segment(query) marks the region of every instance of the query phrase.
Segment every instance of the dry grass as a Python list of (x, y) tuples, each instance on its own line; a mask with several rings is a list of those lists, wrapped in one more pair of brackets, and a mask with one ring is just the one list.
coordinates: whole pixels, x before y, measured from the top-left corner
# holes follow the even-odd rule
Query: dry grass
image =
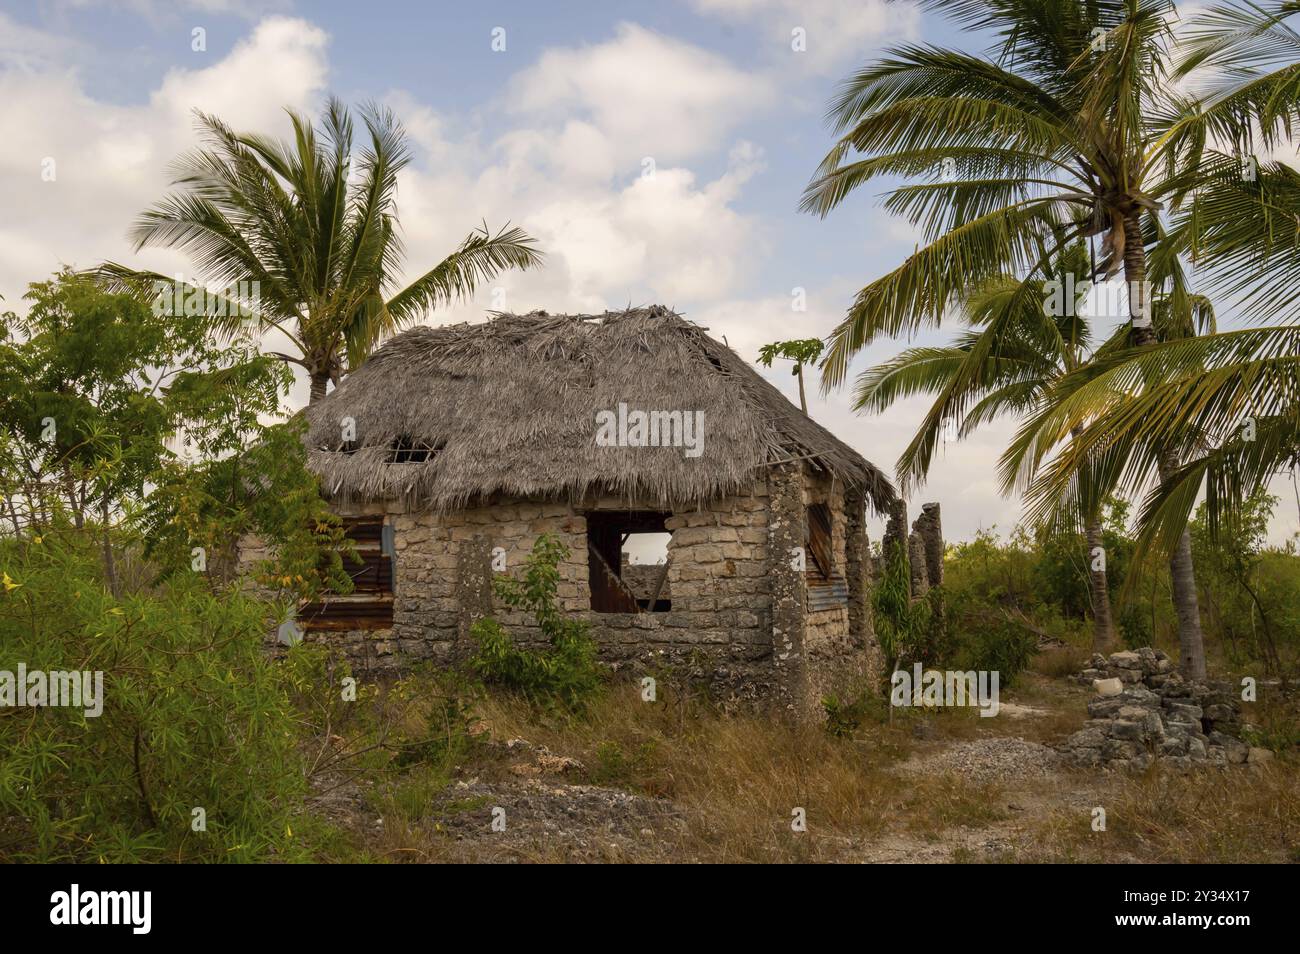
[(1293, 761), (1279, 761), (1258, 767), (1199, 770), (1182, 775), (1152, 770), (1140, 776), (1115, 778), (1095, 799), (1106, 812), (1106, 832), (1093, 832), (1091, 809), (1057, 810), (1044, 822), (1033, 841), (1036, 846), (1025, 860), (1062, 862), (1237, 863), (1294, 863), (1300, 861), (1300, 769)]
[[(363, 799), (374, 816), (358, 826), (360, 856), (391, 861), (626, 861), (765, 862), (893, 860), (990, 860), (986, 842), (1012, 845), (1001, 861), (1300, 861), (1300, 771), (1285, 758), (1267, 766), (1136, 777), (1065, 771), (1044, 779), (990, 786), (939, 772), (896, 772), (897, 765), (963, 739), (1013, 736), (1052, 744), (1080, 726), (1087, 692), (1030, 672), (1008, 696), (1047, 714), (1020, 719), (981, 719), (975, 710), (895, 711), (892, 722), (869, 719), (847, 738), (765, 717), (722, 713), (661, 688), (661, 702), (645, 704), (633, 686), (615, 686), (581, 718), (546, 717), (515, 698), (490, 693), (474, 705), (483, 735), (444, 765), (415, 764), (382, 773)], [(577, 759), (581, 767), (539, 779), (540, 789), (559, 794), (553, 808), (557, 835), (513, 842), (456, 828), (456, 813), (485, 818), (490, 806), (480, 793), (486, 785), (499, 804), (514, 805), (531, 790), (518, 771), (522, 750), (503, 744), (518, 737), (532, 744), (522, 752)], [(577, 819), (564, 793), (585, 786), (634, 794), (669, 820), (615, 839), (602, 834), (620, 810)], [(1091, 806), (1107, 808), (1108, 832), (1091, 832)], [(792, 831), (792, 812), (803, 808), (808, 830)], [(464, 796), (452, 786), (467, 779), (474, 785)]]
[[(871, 745), (830, 738), (819, 729), (776, 724), (762, 717), (721, 715), (702, 709), (682, 715), (673, 698), (659, 704), (644, 704), (632, 688), (611, 692), (585, 720), (573, 724), (539, 723), (527, 708), (509, 699), (491, 698), (484, 705), (484, 717), (499, 738), (520, 736), (584, 763), (590, 781), (672, 800), (685, 817), (686, 830), (677, 852), (701, 860), (760, 861), (817, 859), (837, 850), (844, 839), (878, 831), (887, 820), (879, 809), (899, 783), (884, 771), (907, 752), (902, 732), (887, 733)], [(791, 831), (792, 813), (797, 807), (806, 810), (808, 832)]]
[[(503, 848), (498, 840), (452, 838), (447, 831), (449, 813), (488, 811), (482, 798), (457, 799), (450, 785), (459, 778), (502, 787), (522, 784), (503, 743), (519, 737), (555, 756), (577, 759), (582, 768), (547, 781), (559, 785), (595, 785), (634, 793), (667, 805), (679, 823), (638, 844), (592, 844), (582, 860), (624, 861), (785, 862), (855, 860), (880, 838), (933, 842), (948, 828), (986, 825), (1001, 818), (1004, 800), (996, 787), (971, 784), (947, 775), (898, 776), (891, 769), (915, 753), (914, 726), (923, 720), (939, 738), (968, 737), (979, 726), (964, 713), (897, 713), (892, 724), (864, 724), (852, 738), (833, 738), (820, 728), (789, 725), (761, 716), (725, 714), (671, 695), (656, 704), (643, 703), (634, 687), (616, 687), (580, 719), (548, 718), (510, 696), (488, 695), (477, 706), (486, 740), (458, 754), (454, 764), (389, 767), (361, 797), (369, 816), (358, 822), (358, 854), (369, 859), (416, 862), (517, 860), (534, 862), (572, 860), (563, 840)], [(807, 831), (792, 830), (795, 809), (803, 809)], [(408, 732), (419, 735), (409, 707), (402, 712)]]
[(1080, 672), (1091, 654), (1082, 648), (1067, 645), (1062, 647), (1047, 649), (1034, 655), (1030, 664), (1030, 669), (1038, 674), (1052, 678), (1059, 679)]

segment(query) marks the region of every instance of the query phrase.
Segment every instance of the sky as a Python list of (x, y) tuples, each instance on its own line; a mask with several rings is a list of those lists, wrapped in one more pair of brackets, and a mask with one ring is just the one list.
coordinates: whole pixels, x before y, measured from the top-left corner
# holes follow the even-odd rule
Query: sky
[[(409, 277), (432, 267), (475, 227), (517, 225), (536, 237), (547, 257), (544, 269), (506, 275), (471, 300), (430, 314), (428, 324), (484, 320), (489, 309), (588, 313), (658, 302), (673, 308), (753, 362), (764, 342), (828, 335), (860, 287), (897, 266), (920, 239), (920, 230), (880, 209), (878, 187), (863, 189), (824, 221), (797, 211), (800, 194), (833, 141), (823, 113), (839, 81), (893, 45), (921, 42), (981, 51), (988, 41), (904, 3), (873, 0), (603, 0), (599, 2), (292, 2), (288, 0), (0, 0), (0, 307), (20, 309), (25, 286), (64, 266), (89, 267), (107, 259), (172, 274), (190, 272), (183, 253), (133, 248), (126, 235), (132, 220), (168, 191), (170, 160), (194, 145), (193, 110), (213, 113), (240, 131), (285, 134), (288, 108), (315, 115), (330, 94), (354, 105), (376, 100), (394, 110), (409, 131), (416, 157), (399, 181), (398, 206)], [(1015, 426), (1006, 420), (943, 448), (927, 483), (912, 495), (912, 516), (924, 501), (941, 501), (946, 537), (967, 540), (981, 528), (1012, 529), (1021, 504), (998, 493), (995, 465)], [(823, 397), (810, 380), (810, 414), (889, 473), (927, 407), (924, 399), (903, 401), (881, 415), (856, 416), (844, 390)], [(1272, 533), (1279, 540), (1299, 529), (1289, 481)], [(892, 356), (905, 343), (881, 341), (863, 351), (853, 373)], [(787, 366), (761, 371), (797, 403), (799, 389)], [(290, 400), (304, 404), (307, 386), (301, 380)], [(917, 342), (939, 343), (943, 332), (925, 332)]]

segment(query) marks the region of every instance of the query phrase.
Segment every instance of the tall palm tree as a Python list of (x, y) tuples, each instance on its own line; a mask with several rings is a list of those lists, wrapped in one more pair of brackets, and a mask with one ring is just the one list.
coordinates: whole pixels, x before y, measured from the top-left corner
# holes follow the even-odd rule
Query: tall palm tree
[[(1207, 121), (1192, 102), (1178, 97), (1171, 83), (1174, 7), (1168, 0), (920, 0), (923, 7), (949, 14), (962, 25), (994, 31), (999, 41), (988, 58), (934, 47), (904, 46), (855, 74), (842, 86), (829, 112), (840, 137), (805, 192), (802, 208), (825, 216), (857, 188), (881, 175), (928, 178), (889, 189), (883, 205), (924, 228), (926, 242), (893, 271), (862, 289), (832, 337), (823, 369), (823, 387), (841, 385), (854, 354), (877, 336), (913, 332), (925, 325), (937, 325), (965, 289), (1004, 274), (1021, 280), (990, 327), (1008, 324), (1063, 249), (1083, 237), (1102, 236), (1102, 274), (1123, 274), (1129, 289), (1128, 340), (1134, 347), (1150, 347), (1158, 341), (1151, 325), (1147, 249), (1165, 235), (1161, 201), (1187, 187), (1205, 144)], [(1170, 561), (1183, 667), (1193, 677), (1204, 676), (1204, 655), (1189, 533), (1173, 546)], [(1168, 447), (1160, 452), (1160, 478), (1172, 475), (1180, 463)], [(996, 352), (1000, 336), (995, 332), (975, 349)], [(1158, 278), (1176, 282), (1172, 269)]]
[[(855, 383), (855, 410), (880, 413), (898, 400), (919, 393), (935, 394), (934, 402), (895, 466), (901, 486), (915, 485), (926, 476), (942, 435), (953, 430), (959, 438), (1004, 415), (1025, 415), (1038, 409), (1056, 382), (1080, 367), (1089, 358), (1092, 334), (1088, 318), (1078, 312), (1068, 276), (1088, 274), (1089, 259), (1083, 244), (1071, 246), (1057, 263), (1050, 281), (1037, 282), (1039, 297), (1031, 302), (1015, 296), (1019, 282), (1009, 275), (989, 280), (962, 303), (967, 329), (949, 346), (909, 348), (886, 362), (860, 373)], [(1105, 653), (1115, 640), (1105, 560), (1095, 559), (1103, 546), (1102, 497), (1081, 498), (1073, 520), (1084, 528), (1090, 597), (1094, 613), (1093, 650)], [(993, 319), (1010, 306), (1015, 319), (996, 324), (1002, 340), (989, 349), (982, 337), (992, 334)], [(1080, 484), (1085, 490), (1095, 485), (1087, 479)]]
[[(505, 269), (535, 267), (542, 259), (533, 239), (520, 229), (508, 226), (493, 234), (485, 227), (470, 233), (451, 254), (401, 289), (396, 284), (404, 254), (396, 217), (397, 177), (411, 159), (404, 130), (391, 111), (368, 105), (361, 110), (367, 138), (356, 156), (353, 152), (354, 127), (348, 109), (332, 98), (323, 113), (318, 131), (305, 116), (289, 111), (294, 136), (290, 143), (255, 134), (237, 134), (215, 116), (199, 114), (198, 125), (204, 145), (178, 160), (174, 182), (179, 188), (145, 213), (130, 231), (137, 250), (151, 245), (188, 251), (203, 281), (234, 290), (214, 321), (221, 330), (231, 332), (247, 320), (262, 331), (273, 329), (285, 335), (297, 353), (276, 355), (304, 369), (310, 381), (310, 402), (316, 402), (349, 371), (359, 365), (382, 338), (454, 298), (464, 298)], [(96, 271), (111, 283), (150, 295), (155, 282), (173, 283), (169, 277), (108, 262)]]
[[(1039, 504), (1060, 498), (1072, 469), (1103, 448), (1127, 445), (1132, 456), (1123, 485), (1133, 491), (1151, 481), (1154, 448), (1176, 446), (1181, 465), (1150, 491), (1140, 514), (1139, 554), (1150, 547), (1167, 547), (1182, 531), (1201, 491), (1204, 495), (1211, 530), (1279, 472), (1300, 466), (1300, 325), (1233, 330), (1192, 339), (1176, 333), (1156, 348), (1112, 356), (1062, 381), (1051, 404), (1024, 428), (1022, 444), (1050, 444), (1052, 434), (1075, 434), (1068, 451), (1043, 472), (1028, 495)], [(1210, 7), (1193, 18), (1183, 36), (1186, 55), (1177, 72), (1182, 77), (1200, 69), (1212, 77), (1201, 104), (1201, 122), (1219, 148), (1205, 150), (1199, 171), (1181, 183), (1171, 235), (1153, 257), (1168, 264), (1181, 254), (1194, 261), (1207, 286), (1237, 300), (1256, 319), (1294, 322), (1300, 311), (1294, 288), (1300, 280), (1300, 172), (1283, 162), (1261, 162), (1253, 153), (1292, 142), (1300, 119), (1300, 35), (1287, 21), (1300, 19), (1300, 4), (1290, 0), (1257, 3), (1238, 0)]]

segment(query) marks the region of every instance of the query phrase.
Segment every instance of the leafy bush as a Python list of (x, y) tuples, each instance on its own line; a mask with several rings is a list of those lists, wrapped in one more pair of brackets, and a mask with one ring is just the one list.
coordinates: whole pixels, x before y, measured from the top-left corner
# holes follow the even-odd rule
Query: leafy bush
[(833, 694), (822, 698), (822, 706), (826, 716), (825, 728), (828, 734), (837, 738), (848, 738), (865, 723), (884, 723), (890, 714), (887, 696), (877, 692), (863, 692), (851, 701), (843, 701)]
[(912, 601), (908, 558), (902, 548), (891, 548), (885, 553), (883, 572), (872, 593), (872, 601), (876, 635), (884, 655), (884, 675), (886, 679), (904, 660), (931, 664), (938, 661), (933, 639), (936, 629), (930, 601)]
[[(102, 671), (102, 714), (87, 716), (81, 707), (13, 707), (0, 712), (0, 855), (22, 861), (255, 861), (300, 859), (308, 854), (301, 831), (294, 833), (307, 787), (288, 684), (262, 647), (268, 607), (231, 590), (214, 596), (197, 576), (177, 578), (158, 590), (114, 599), (104, 585), (98, 550), (85, 535), (57, 530), (30, 543), (0, 542), (0, 565), (6, 585), (0, 591), (0, 670)], [(194, 831), (200, 808), (207, 830)]]
[(536, 705), (574, 711), (582, 710), (603, 685), (596, 655), (597, 648), (585, 622), (567, 617), (557, 604), (558, 566), (568, 554), (568, 547), (551, 535), (543, 534), (537, 539), (525, 565), (522, 581), (501, 577), (493, 581), (494, 595), (509, 607), (530, 612), (550, 648), (539, 652), (518, 647), (508, 632), (493, 618), (480, 619), (471, 628), (471, 635), (479, 645), (470, 667), (486, 682), (520, 694)]
[(308, 470), (302, 440), (306, 421), (300, 418), (281, 425), (260, 426), (241, 452), (192, 464), (172, 460), (155, 474), (153, 491), (136, 513), (132, 524), (139, 529), (146, 555), (164, 577), (191, 572), (193, 548), (203, 548), (208, 579), (217, 587), (233, 582), (239, 570), (237, 547), (250, 535), (275, 543), (273, 557), (249, 569), (262, 587), (308, 601), (325, 591), (349, 593), (354, 585), (341, 559), (344, 554), (354, 555), (340, 520), (330, 511), (320, 493), (318, 478)]
[(1300, 563), (1292, 542), (1281, 548), (1266, 545), (1269, 522), (1279, 500), (1261, 492), (1246, 501), (1242, 507), (1223, 516), (1212, 530), (1203, 503), (1190, 526), (1202, 617), (1211, 629), (1218, 632), (1225, 657), (1235, 666), (1262, 664), (1267, 674), (1293, 674), (1300, 651)]
[(1022, 627), (1009, 623), (1003, 625), (977, 629), (964, 633), (954, 668), (963, 671), (973, 670), (999, 673), (999, 686), (1003, 689), (1013, 686), (1019, 675), (1029, 666), (1037, 650), (1037, 637)]

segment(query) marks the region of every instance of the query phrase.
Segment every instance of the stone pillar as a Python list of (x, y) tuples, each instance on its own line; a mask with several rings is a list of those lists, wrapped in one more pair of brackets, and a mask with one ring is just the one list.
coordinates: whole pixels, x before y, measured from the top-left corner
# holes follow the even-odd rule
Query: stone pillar
[(941, 527), (940, 504), (935, 502), (922, 505), (922, 513), (913, 525), (913, 530), (921, 536), (923, 551), (929, 586), (936, 587), (943, 585), (943, 567), (944, 545)]
[(470, 629), (476, 621), (492, 614), (493, 608), (491, 556), (491, 542), (481, 533), (460, 544), (456, 588), (458, 618), (455, 654), (458, 658), (463, 658), (474, 651), (475, 644), (470, 635)]
[[(912, 538), (918, 542), (918, 547), (913, 556), (913, 573), (915, 579), (918, 558), (921, 562), (927, 590), (937, 590), (929, 594), (932, 613), (931, 621), (933, 637), (938, 645), (943, 645), (946, 639), (946, 617), (942, 590), (938, 590), (944, 581), (944, 570), (943, 566), (944, 546), (941, 527), (940, 506), (937, 502), (923, 504), (922, 512), (913, 526)], [(926, 594), (913, 592), (915, 599)]]
[(914, 530), (907, 538), (911, 596), (913, 600), (921, 599), (929, 592), (930, 585), (925, 557), (925, 546), (924, 541), (920, 533)]
[(856, 647), (865, 649), (870, 645), (873, 631), (869, 593), (869, 551), (866, 527), (866, 498), (861, 490), (848, 490), (844, 495), (846, 568), (848, 599), (849, 636)]
[(800, 565), (806, 565), (808, 557), (803, 551), (806, 535), (806, 512), (803, 500), (802, 469), (798, 464), (774, 466), (768, 470), (769, 507), (768, 512), (768, 567), (771, 591), (772, 659), (776, 681), (783, 693), (782, 706), (798, 720), (809, 715), (809, 678), (805, 648), (806, 610), (806, 576)]
[(895, 549), (901, 549), (905, 556), (907, 552), (907, 515), (906, 502), (901, 498), (896, 498), (890, 507), (886, 528), (882, 543), (882, 560), (886, 567), (891, 559), (891, 552)]

